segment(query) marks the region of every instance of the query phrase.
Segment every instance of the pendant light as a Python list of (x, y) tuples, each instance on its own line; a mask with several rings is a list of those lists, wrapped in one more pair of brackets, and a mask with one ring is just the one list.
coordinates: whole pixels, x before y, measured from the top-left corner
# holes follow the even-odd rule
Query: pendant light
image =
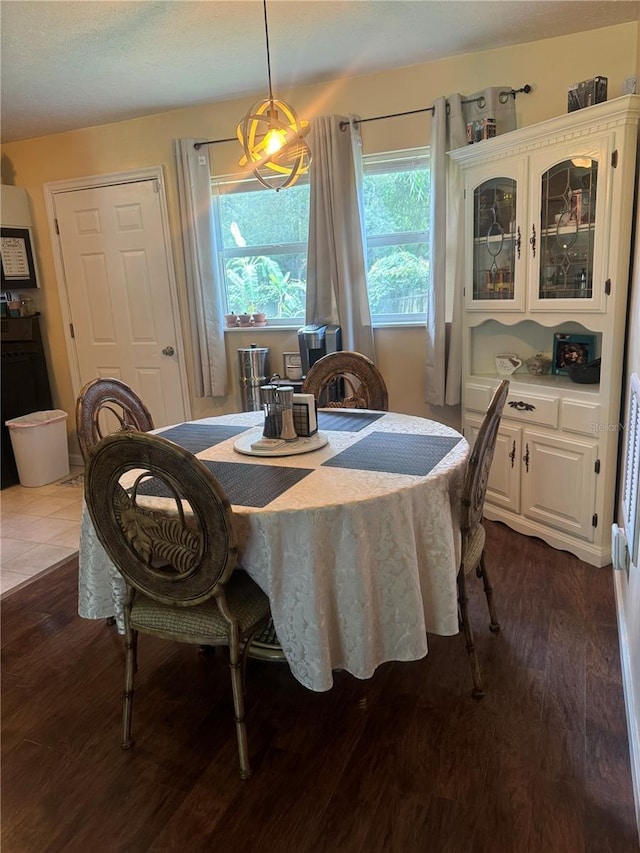
[(272, 88), (266, 1), (263, 0), (269, 94), (268, 98), (259, 101), (251, 107), (238, 126), (237, 135), (245, 153), (238, 164), (251, 168), (256, 179), (265, 187), (278, 190), (292, 186), (300, 176), (308, 171), (312, 159), (310, 149), (304, 139), (310, 129), (308, 121), (298, 119), (296, 111), (284, 102), (274, 98)]

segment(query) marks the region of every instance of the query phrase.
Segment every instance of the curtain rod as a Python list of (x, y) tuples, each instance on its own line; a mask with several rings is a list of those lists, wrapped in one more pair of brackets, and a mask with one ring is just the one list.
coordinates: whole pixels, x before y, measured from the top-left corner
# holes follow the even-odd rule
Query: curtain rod
[[(358, 125), (367, 122), (415, 114), (425, 112), (434, 112), (435, 106), (433, 105), (428, 107), (414, 110), (356, 120), (354, 124)], [(525, 84), (524, 86), (518, 89), (505, 90), (500, 93), (500, 97), (507, 95), (504, 104), (510, 95), (515, 99), (516, 95), (520, 93), (528, 94), (533, 90), (529, 84)], [(486, 101), (483, 95), (477, 98), (462, 100), (462, 104), (478, 103), (481, 109), (486, 105)], [(349, 126), (349, 122), (344, 121), (339, 124), (341, 130), (345, 130)]]
[[(435, 108), (433, 105), (428, 107), (414, 110), (379, 116), (362, 119), (358, 119), (355, 123), (358, 124), (385, 119), (415, 114), (425, 112), (433, 112)], [(511, 96), (515, 98), (517, 94), (522, 93), (528, 94), (533, 90), (529, 84), (525, 84), (524, 86), (518, 89), (505, 90), (500, 93), (500, 97), (505, 96)], [(238, 141), (237, 137), (226, 138), (194, 143), (194, 149), (198, 150), (203, 146), (227, 142)], [(478, 103), (482, 109), (486, 103), (484, 96), (479, 96), (478, 98), (465, 100), (462, 101), (463, 104)], [(345, 130), (350, 124), (344, 121), (339, 124), (341, 130)]]

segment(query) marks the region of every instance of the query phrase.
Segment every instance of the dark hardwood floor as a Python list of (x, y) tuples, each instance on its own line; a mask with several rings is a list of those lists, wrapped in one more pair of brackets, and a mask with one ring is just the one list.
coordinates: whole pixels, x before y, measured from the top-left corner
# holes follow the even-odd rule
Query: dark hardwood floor
[(639, 849), (634, 814), (611, 569), (596, 569), (496, 523), (488, 523), (488, 559), (503, 631), (490, 635), (483, 591), (474, 576), (469, 581), (472, 614), (487, 693), (482, 701), (471, 699), (471, 677), (462, 637), (430, 637), (428, 657), (415, 663), (387, 663), (366, 683), (337, 672), (332, 691), (316, 695), (299, 685), (284, 666), (251, 661), (248, 673), (248, 729), (254, 776), (247, 783), (239, 780), (228, 671), (223, 655), (203, 656), (195, 649), (141, 638), (134, 719), (135, 749), (125, 753), (119, 748), (123, 660), (122, 638), (103, 621), (89, 622), (76, 616), (76, 566), (55, 571), (2, 600), (2, 853), (213, 851), (224, 853), (461, 853), (487, 851), (494, 853), (632, 853)]

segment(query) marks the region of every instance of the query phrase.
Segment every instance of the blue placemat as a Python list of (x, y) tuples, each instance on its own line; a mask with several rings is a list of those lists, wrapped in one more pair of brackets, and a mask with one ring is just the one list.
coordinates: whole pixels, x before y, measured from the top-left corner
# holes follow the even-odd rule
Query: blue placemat
[[(264, 507), (308, 475), (313, 469), (290, 468), (270, 465), (260, 465), (231, 462), (200, 460), (212, 472), (224, 490), (231, 504), (243, 506)], [(159, 497), (173, 497), (172, 493), (167, 488), (163, 481), (157, 478), (142, 481), (137, 494)]]
[(378, 432), (373, 432), (322, 464), (326, 466), (421, 476), (425, 476), (459, 443), (460, 438), (446, 436), (418, 435)]
[(250, 428), (246, 426), (200, 424), (191, 423), (184, 423), (158, 433), (160, 436), (173, 442), (195, 454), (222, 442), (243, 432)]
[(341, 431), (346, 431), (357, 432), (385, 415), (383, 412), (355, 412), (351, 410), (341, 411), (336, 410), (331, 412), (323, 411), (318, 412), (318, 426), (320, 430)]

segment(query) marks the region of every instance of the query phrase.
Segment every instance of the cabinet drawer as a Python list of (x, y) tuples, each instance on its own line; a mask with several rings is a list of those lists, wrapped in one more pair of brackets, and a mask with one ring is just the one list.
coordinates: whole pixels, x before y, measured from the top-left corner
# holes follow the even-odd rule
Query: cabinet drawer
[(508, 396), (503, 413), (503, 417), (528, 423), (549, 426), (554, 428), (558, 427), (559, 398), (531, 394), (527, 392), (523, 394), (517, 391), (513, 391)]
[(465, 386), (465, 395), (464, 406), (466, 410), (481, 412), (483, 415), (487, 411), (493, 390), (494, 389), (483, 385), (467, 383)]
[(598, 426), (600, 422), (600, 406), (596, 404), (567, 400), (563, 400), (561, 412), (561, 425), (563, 430), (593, 436), (597, 434)]

